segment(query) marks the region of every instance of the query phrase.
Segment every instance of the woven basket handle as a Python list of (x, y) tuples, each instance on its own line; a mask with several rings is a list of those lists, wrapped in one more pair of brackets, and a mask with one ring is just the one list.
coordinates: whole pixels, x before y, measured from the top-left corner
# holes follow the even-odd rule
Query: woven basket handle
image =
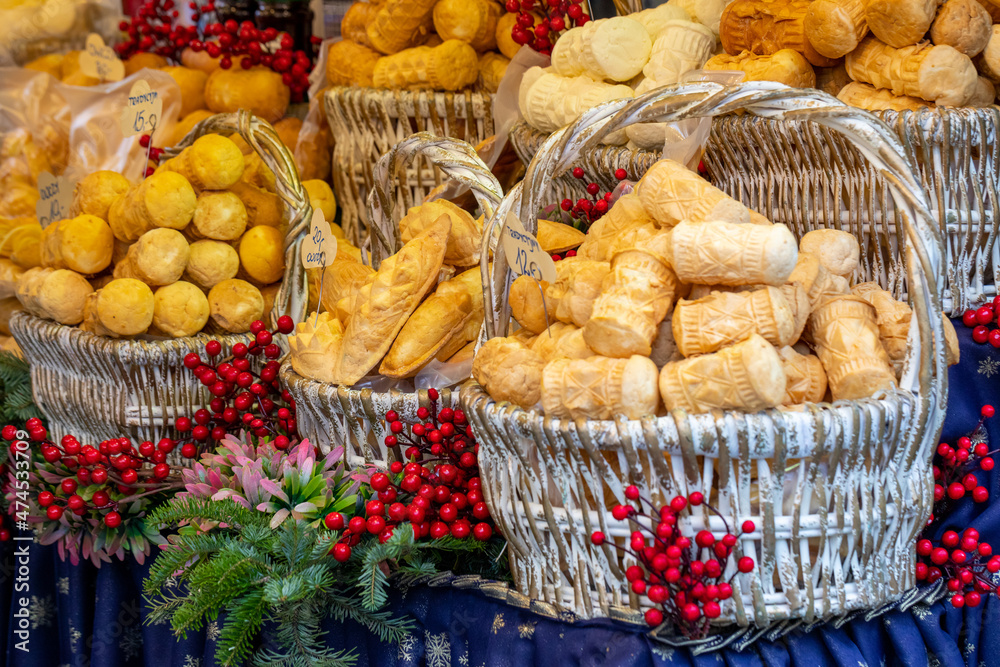
[[(484, 213), (484, 219), (489, 219), (503, 196), (502, 190), (496, 178), (469, 143), (460, 140), (438, 136), (425, 132), (413, 134), (395, 145), (390, 151), (379, 159), (373, 170), (374, 184), (367, 198), (372, 225), (369, 242), (371, 246), (371, 265), (377, 269), (382, 260), (397, 252), (402, 246), (397, 220), (393, 216), (396, 200), (393, 179), (406, 179), (405, 169), (416, 157), (422, 157), (433, 167), (439, 169), (451, 179), (469, 187)], [(399, 217), (406, 214), (404, 210)]]
[(198, 123), (176, 146), (164, 149), (163, 155), (168, 158), (174, 157), (200, 137), (207, 134), (217, 133), (221, 134), (238, 133), (252, 148), (275, 175), (278, 194), (292, 213), (284, 239), (285, 263), (285, 273), (270, 314), (271, 326), (276, 326), (278, 317), (287, 313), (297, 322), (304, 319), (308, 301), (308, 285), (306, 273), (300, 261), (300, 251), (301, 241), (309, 227), (312, 215), (312, 208), (300, 181), (293, 157), (270, 124), (243, 109), (235, 113), (218, 114)]
[[(911, 449), (918, 456), (929, 457), (941, 428), (947, 391), (947, 376), (940, 295), (943, 279), (941, 265), (944, 254), (939, 228), (932, 222), (917, 170), (907, 158), (903, 145), (889, 127), (868, 112), (848, 106), (824, 92), (794, 89), (771, 82), (753, 82), (726, 87), (708, 82), (659, 88), (635, 99), (610, 102), (587, 111), (571, 125), (554, 133), (544, 142), (529, 165), (524, 180), (503, 198), (487, 229), (500, 228), (509, 211), (519, 216), (527, 231), (535, 232), (537, 224), (531, 212), (538, 211), (551, 181), (569, 170), (582, 154), (598, 147), (603, 137), (638, 122), (670, 122), (742, 112), (780, 120), (816, 122), (841, 133), (856, 146), (889, 185), (905, 232), (909, 301), (916, 319), (917, 336), (903, 371), (901, 388), (918, 393), (919, 403), (911, 437), (920, 443)], [(506, 293), (513, 278), (501, 246), (496, 249), (492, 276), (483, 282), (487, 300), (487, 336), (504, 335), (511, 315)], [(484, 245), (490, 236), (484, 233)]]

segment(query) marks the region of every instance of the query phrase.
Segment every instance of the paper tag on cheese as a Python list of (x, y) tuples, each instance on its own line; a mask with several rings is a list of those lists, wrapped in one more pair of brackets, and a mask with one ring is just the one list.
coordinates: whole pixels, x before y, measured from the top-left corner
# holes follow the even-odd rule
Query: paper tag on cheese
[(125, 137), (141, 134), (151, 134), (162, 116), (163, 101), (158, 92), (151, 89), (147, 81), (139, 80), (130, 89), (126, 103), (121, 116), (121, 129)]
[(80, 55), (79, 61), (81, 70), (85, 75), (105, 81), (121, 81), (125, 75), (124, 63), (120, 60), (112, 47), (105, 45), (104, 41), (101, 36), (95, 33), (90, 33), (87, 38), (84, 51)]
[(512, 270), (519, 276), (527, 275), (539, 281), (544, 280), (551, 283), (556, 281), (556, 271), (554, 262), (549, 254), (543, 250), (535, 237), (526, 231), (517, 217), (508, 213), (502, 234), (502, 242), (505, 253)]
[(43, 229), (52, 223), (69, 217), (73, 196), (73, 185), (70, 180), (62, 176), (57, 177), (46, 171), (39, 173), (38, 182), (38, 188), (40, 197), (36, 205), (36, 214)]
[(336, 257), (338, 248), (336, 238), (333, 234), (330, 226), (320, 210), (314, 210), (308, 236), (302, 241), (301, 256), (303, 266), (308, 269), (313, 268), (321, 268), (331, 265)]

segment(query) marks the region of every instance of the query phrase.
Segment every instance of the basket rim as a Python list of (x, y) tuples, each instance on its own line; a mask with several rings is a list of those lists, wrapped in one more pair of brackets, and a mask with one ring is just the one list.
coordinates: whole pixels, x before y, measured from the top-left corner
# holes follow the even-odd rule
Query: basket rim
[[(692, 418), (731, 423), (737, 430), (755, 419), (766, 419), (772, 424), (775, 431), (788, 430), (786, 415), (793, 420), (810, 419), (815, 422), (825, 415), (837, 416), (843, 410), (863, 410), (874, 405), (884, 411), (892, 411), (909, 402), (911, 410), (916, 410), (920, 396), (916, 393), (898, 387), (877, 397), (839, 401), (801, 404), (797, 406), (779, 406), (755, 412), (746, 412), (739, 410), (713, 410), (701, 413), (689, 413), (679, 408), (663, 415), (629, 419), (623, 417), (607, 420), (585, 419), (564, 419), (548, 416), (536, 409), (526, 409), (505, 401), (496, 401), (473, 377), (461, 385), (461, 403), (465, 412), (474, 412), (484, 417), (493, 416), (535, 433), (561, 433), (567, 430), (592, 434), (604, 432), (614, 433), (630, 427), (641, 429), (649, 425), (656, 427), (679, 424)], [(695, 454), (702, 456), (718, 456), (720, 443), (717, 437)], [(755, 455), (751, 452), (751, 460), (773, 458), (773, 453)], [(594, 438), (594, 446), (598, 449), (608, 449), (610, 445)], [(813, 451), (802, 451), (798, 456), (813, 456)], [(677, 428), (679, 435), (683, 429)]]
[(36, 342), (46, 342), (67, 336), (71, 344), (82, 347), (98, 346), (100, 350), (114, 354), (141, 352), (147, 354), (152, 352), (166, 356), (179, 352), (188, 352), (210, 340), (217, 340), (225, 346), (247, 341), (251, 336), (250, 332), (243, 334), (210, 334), (203, 331), (191, 336), (151, 341), (132, 338), (113, 338), (82, 330), (77, 326), (66, 325), (38, 317), (24, 310), (14, 313), (11, 318), (12, 334), (14, 329), (21, 330), (33, 337)]
[(369, 98), (393, 98), (400, 96), (404, 99), (424, 99), (431, 97), (470, 99), (480, 98), (491, 101), (495, 97), (495, 93), (468, 88), (456, 91), (444, 91), (428, 89), (379, 88), (373, 87), (346, 86), (331, 86), (325, 93), (326, 98), (345, 96), (361, 96)]

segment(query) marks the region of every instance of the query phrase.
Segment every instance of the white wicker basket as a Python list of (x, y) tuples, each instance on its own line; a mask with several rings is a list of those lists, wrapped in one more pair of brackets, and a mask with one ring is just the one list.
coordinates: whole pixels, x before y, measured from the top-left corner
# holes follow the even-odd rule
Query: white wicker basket
[[(213, 338), (223, 343), (223, 354), (228, 354), (234, 344), (249, 341), (249, 335), (218, 335), (201, 333), (193, 337), (163, 340), (125, 340), (108, 338), (41, 319), (22, 312), (11, 318), (10, 328), (30, 365), (34, 401), (45, 415), (55, 440), (71, 433), (85, 442), (96, 443), (106, 439), (127, 436), (137, 441), (183, 437), (171, 425), (177, 416), (188, 416), (207, 404), (211, 396), (198, 379), (182, 365), (186, 353), (203, 354), (205, 342)], [(178, 146), (164, 151), (164, 157), (172, 157), (205, 133), (239, 133), (260, 156), (275, 175), (278, 191), (291, 215), (284, 242), (286, 271), (270, 315), (273, 324), (280, 315), (288, 314), (299, 320), (304, 315), (307, 296), (306, 276), (299, 259), (301, 239), (311, 217), (311, 207), (298, 178), (293, 159), (271, 126), (245, 111), (214, 116), (198, 124)]]
[[(493, 95), (467, 90), (455, 93), (430, 91), (335, 87), (326, 92), (325, 109), (335, 142), (333, 157), (334, 187), (341, 210), (341, 223), (347, 239), (359, 247), (367, 238), (372, 224), (365, 203), (374, 185), (373, 170), (377, 162), (396, 144), (417, 131), (462, 140), (475, 146), (494, 134)], [(428, 193), (447, 179), (431, 161), (418, 159), (398, 176), (400, 185), (394, 195), (405, 209), (422, 201)]]
[[(345, 443), (348, 456), (353, 464), (374, 463), (386, 468), (389, 461), (403, 459), (399, 448), (386, 449), (384, 438), (388, 434), (384, 420), (385, 411), (392, 409), (411, 421), (416, 419), (416, 409), (429, 404), (427, 392), (422, 390), (416, 394), (398, 391), (374, 392), (370, 389), (358, 390), (318, 382), (300, 377), (286, 361), (280, 372), (283, 382), (295, 400), (300, 434), (326, 451), (335, 444)], [(457, 181), (470, 188), (487, 217), (492, 215), (502, 196), (498, 182), (470, 145), (464, 142), (419, 132), (398, 143), (378, 161), (373, 171), (373, 187), (368, 196), (369, 214), (373, 222), (371, 238), (371, 264), (377, 269), (382, 260), (398, 251), (400, 244), (398, 221), (406, 212), (406, 207), (397, 206), (395, 179), (404, 179), (410, 163), (429, 163), (447, 179)], [(441, 395), (439, 407), (457, 407), (458, 393), (438, 388)]]
[[(661, 418), (561, 421), (490, 399), (474, 381), (463, 387), (461, 401), (479, 441), (486, 499), (503, 535), (509, 540), (514, 580), (522, 593), (585, 616), (637, 617), (640, 600), (628, 589), (619, 550), (591, 545), (590, 534), (599, 529), (624, 546), (631, 528), (611, 518), (610, 507), (625, 502), (624, 487), (633, 483), (657, 503), (698, 490), (727, 517), (730, 528), (752, 518), (759, 530), (740, 539), (736, 554), (753, 556), (758, 568), (734, 578), (734, 599), (725, 605), (719, 623), (765, 626), (788, 618), (816, 619), (880, 606), (914, 585), (914, 542), (932, 507), (931, 459), (942, 422), (947, 385), (939, 295), (942, 247), (937, 228), (931, 221), (918, 178), (894, 133), (870, 114), (849, 108), (824, 93), (792, 90), (778, 84), (751, 83), (730, 88), (704, 83), (661, 89), (638, 98), (601, 105), (546, 140), (529, 167), (525, 180), (505, 197), (489, 225), (497, 227), (509, 212), (519, 213), (528, 230), (534, 227), (532, 212), (548, 197), (550, 184), (609, 133), (639, 121), (668, 122), (737, 112), (775, 119), (808, 120), (845, 134), (889, 184), (900, 215), (902, 244), (892, 258), (904, 273), (914, 314), (911, 351), (898, 391), (866, 400), (773, 409), (755, 414), (727, 412), (693, 415), (677, 410)], [(494, 259), (493, 322), (487, 309), (487, 335), (502, 335), (510, 318), (505, 293), (511, 279), (501, 248)], [(699, 507), (681, 525), (687, 535), (707, 527), (719, 538), (725, 531), (720, 520)], [(863, 231), (881, 243), (895, 232), (893, 220), (878, 219)], [(752, 145), (754, 135), (741, 138)]]

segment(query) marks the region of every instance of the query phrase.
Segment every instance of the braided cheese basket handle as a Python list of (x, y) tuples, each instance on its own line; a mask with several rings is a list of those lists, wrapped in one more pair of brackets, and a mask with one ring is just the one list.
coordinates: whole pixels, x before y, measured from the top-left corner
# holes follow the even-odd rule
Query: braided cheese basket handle
[[(535, 232), (537, 224), (531, 212), (538, 211), (551, 181), (569, 171), (584, 153), (597, 147), (604, 136), (639, 122), (671, 122), (743, 112), (771, 119), (815, 122), (843, 134), (864, 154), (873, 168), (889, 183), (905, 234), (909, 301), (915, 316), (915, 331), (911, 324), (911, 353), (907, 358), (900, 386), (918, 395), (918, 409), (909, 438), (911, 456), (930, 458), (943, 422), (947, 385), (941, 303), (943, 245), (939, 229), (931, 217), (916, 169), (907, 159), (903, 145), (892, 130), (870, 113), (848, 106), (828, 94), (813, 90), (801, 90), (770, 82), (753, 82), (731, 86), (708, 83), (678, 85), (657, 89), (635, 99), (609, 102), (585, 112), (575, 123), (554, 133), (544, 142), (529, 165), (524, 180), (506, 195), (484, 231), (484, 248), (494, 229), (501, 227), (508, 213), (518, 214), (528, 232)], [(511, 316), (506, 294), (513, 277), (500, 244), (495, 251), (492, 276), (483, 280), (487, 298), (486, 327), (488, 337), (503, 335)]]
[(297, 323), (305, 317), (308, 300), (308, 285), (307, 276), (300, 260), (301, 243), (311, 224), (312, 208), (300, 180), (293, 156), (269, 123), (242, 109), (235, 113), (218, 114), (198, 123), (176, 146), (164, 149), (163, 154), (166, 158), (174, 157), (203, 135), (214, 133), (227, 134), (236, 132), (246, 141), (275, 175), (278, 194), (292, 213), (284, 239), (285, 257), (285, 274), (270, 313), (271, 325), (275, 326), (278, 317), (288, 313)]
[(374, 169), (374, 186), (367, 198), (372, 225), (370, 241), (371, 249), (371, 265), (377, 269), (381, 261), (399, 250), (402, 245), (397, 222), (393, 215), (396, 197), (390, 195), (395, 187), (393, 180), (417, 157), (425, 158), (433, 167), (441, 170), (452, 180), (469, 187), (483, 211), (485, 219), (490, 219), (503, 196), (502, 190), (496, 178), (469, 143), (460, 140), (422, 132), (411, 135), (393, 146), (391, 150), (380, 158)]

